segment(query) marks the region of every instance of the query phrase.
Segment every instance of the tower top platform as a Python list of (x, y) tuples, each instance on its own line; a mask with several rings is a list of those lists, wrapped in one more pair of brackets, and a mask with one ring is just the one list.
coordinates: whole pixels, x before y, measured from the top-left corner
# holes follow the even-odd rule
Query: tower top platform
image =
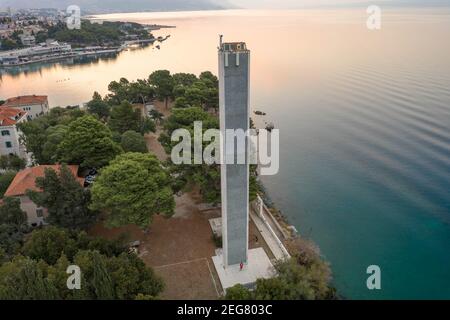
[(249, 51), (246, 46), (246, 43), (244, 42), (224, 42), (226, 43), (222, 43), (219, 48), (219, 51), (224, 52), (249, 52)]

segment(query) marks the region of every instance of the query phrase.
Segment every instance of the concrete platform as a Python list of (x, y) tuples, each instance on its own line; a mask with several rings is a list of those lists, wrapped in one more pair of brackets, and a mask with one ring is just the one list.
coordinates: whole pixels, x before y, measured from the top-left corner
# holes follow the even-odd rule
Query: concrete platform
[(209, 219), (209, 223), (213, 232), (216, 236), (221, 237), (222, 235), (222, 218), (220, 217), (217, 218)]
[(213, 262), (219, 277), (223, 289), (225, 290), (237, 284), (241, 284), (250, 288), (254, 285), (257, 279), (264, 278), (272, 278), (275, 274), (275, 270), (269, 258), (263, 248), (256, 248), (248, 251), (248, 262), (241, 271), (239, 265), (229, 266), (228, 268), (224, 268), (223, 263), (223, 255), (219, 252), (217, 256), (212, 257)]

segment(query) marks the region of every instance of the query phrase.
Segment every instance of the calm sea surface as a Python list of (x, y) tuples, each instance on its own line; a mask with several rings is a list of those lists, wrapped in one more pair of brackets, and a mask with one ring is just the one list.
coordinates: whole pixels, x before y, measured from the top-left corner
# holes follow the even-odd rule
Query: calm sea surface
[[(412, 9), (383, 11), (382, 31), (369, 31), (365, 26), (365, 10), (350, 10), (260, 11), (243, 11), (122, 14), (103, 17), (109, 19), (176, 25), (177, 29), (158, 30), (157, 35), (172, 35), (159, 49), (152, 47), (124, 52), (116, 58), (78, 63), (67, 62), (54, 65), (42, 65), (0, 74), (0, 99), (22, 94), (48, 94), (51, 106), (75, 104), (88, 101), (94, 90), (106, 95), (108, 82), (124, 77), (130, 80), (147, 77), (153, 70), (168, 69), (174, 72), (198, 73), (204, 70), (217, 71), (217, 56), (218, 34), (223, 34), (226, 41), (246, 41), (252, 52), (252, 109), (267, 112), (265, 118), (256, 118), (257, 122), (272, 121), (281, 131), (280, 171), (278, 175), (262, 178), (272, 199), (303, 235), (314, 239), (332, 266), (335, 284), (343, 295), (350, 298), (450, 298), (450, 9)], [(366, 289), (366, 268), (374, 263), (382, 269), (382, 291), (373, 292)]]

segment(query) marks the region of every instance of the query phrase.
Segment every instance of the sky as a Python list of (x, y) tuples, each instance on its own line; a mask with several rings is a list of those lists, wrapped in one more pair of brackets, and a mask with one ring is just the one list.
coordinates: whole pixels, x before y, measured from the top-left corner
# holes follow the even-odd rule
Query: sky
[(228, 2), (239, 7), (250, 8), (299, 8), (307, 6), (335, 6), (361, 4), (384, 4), (382, 3), (397, 5), (397, 4), (406, 5), (413, 5), (424, 6), (432, 4), (433, 5), (439, 4), (440, 5), (450, 5), (450, 0), (228, 0)]
[(91, 8), (110, 8), (121, 9), (125, 8), (131, 10), (139, 11), (138, 8), (151, 9), (189, 9), (212, 8), (211, 4), (220, 7), (235, 7), (240, 8), (263, 9), (269, 8), (274, 9), (292, 9), (308, 7), (336, 6), (341, 7), (346, 7), (358, 5), (369, 5), (374, 4), (378, 5), (409, 6), (450, 6), (450, 0), (200, 0), (120, 0), (0, 0), (0, 8), (11, 6), (12, 8), (33, 7), (64, 7), (69, 3)]

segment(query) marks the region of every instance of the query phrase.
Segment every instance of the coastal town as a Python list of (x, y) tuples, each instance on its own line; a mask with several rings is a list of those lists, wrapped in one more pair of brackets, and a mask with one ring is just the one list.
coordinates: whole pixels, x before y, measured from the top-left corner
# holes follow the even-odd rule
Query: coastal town
[(53, 9), (27, 10), (23, 9), (13, 13), (10, 10), (6, 12), (0, 12), (0, 68), (8, 68), (42, 62), (52, 61), (70, 58), (89, 56), (115, 55), (132, 46), (143, 46), (157, 42), (163, 42), (168, 37), (154, 37), (151, 32), (163, 28), (171, 28), (171, 26), (153, 25), (142, 25), (134, 23), (107, 22), (95, 18), (82, 20), (83, 32), (76, 30), (69, 30), (66, 24), (67, 14), (59, 10)]
[[(179, 128), (194, 133), (194, 123), (202, 122), (202, 130), (255, 129), (249, 105), (250, 53), (244, 42), (223, 43), (221, 35), (219, 47), (219, 76), (207, 70), (197, 75), (190, 73), (171, 73), (167, 70), (152, 71), (147, 78), (130, 81), (125, 78), (110, 81), (106, 96), (92, 91), (92, 100), (79, 105), (62, 107), (50, 104), (51, 97), (39, 92), (0, 99), (0, 299), (116, 299), (139, 300), (172, 299), (183, 300), (212, 299), (248, 300), (253, 299), (337, 299), (338, 295), (331, 283), (331, 271), (314, 244), (301, 236), (270, 200), (259, 177), (261, 171), (258, 165), (176, 164), (170, 156), (177, 146), (171, 135)], [(24, 10), (0, 12), (0, 69), (75, 57), (118, 53), (130, 47), (164, 42), (169, 36), (154, 37), (152, 31), (170, 26), (82, 19), (80, 30), (67, 28), (65, 12), (54, 9)], [(68, 268), (73, 265), (79, 267), (83, 275), (81, 283), (70, 285), (65, 281)], [(260, 130), (273, 131), (275, 126), (268, 122)], [(260, 118), (267, 114), (256, 110), (253, 117)], [(29, 272), (36, 276), (31, 280), (21, 275)], [(32, 287), (24, 292), (16, 288)]]
[[(125, 79), (110, 84), (110, 94), (102, 98), (97, 92), (85, 106), (63, 108), (50, 106), (46, 95), (9, 97), (0, 103), (2, 173), (0, 179), (4, 196), (0, 208), (1, 236), (1, 247), (0, 287), (7, 288), (8, 283), (2, 283), (6, 270), (13, 265), (20, 268), (43, 259), (49, 269), (40, 275), (55, 288), (55, 298), (74, 299), (80, 294), (67, 289), (65, 285), (51, 282), (48, 272), (68, 259), (77, 262), (84, 253), (95, 259), (103, 259), (106, 266), (117, 256), (126, 264), (132, 259), (140, 259), (144, 274), (153, 284), (146, 287), (139, 286), (120, 295), (119, 280), (112, 277), (110, 296), (99, 296), (91, 283), (86, 283), (85, 299), (152, 299), (156, 297), (167, 299), (247, 299), (251, 297), (271, 299), (276, 292), (264, 292), (264, 285), (259, 285), (260, 291), (248, 291), (254, 284), (277, 275), (290, 277), (293, 270), (304, 272), (310, 268), (312, 273), (320, 271), (303, 298), (331, 298), (336, 294), (328, 284), (330, 273), (327, 265), (322, 261), (313, 245), (301, 238), (276, 209), (264, 203), (265, 194), (254, 170), (250, 177), (249, 251), (259, 261), (255, 270), (245, 263), (237, 273), (237, 280), (222, 273), (217, 266), (222, 250), (222, 216), (220, 202), (220, 175), (218, 166), (174, 166), (170, 160), (170, 150), (174, 146), (169, 137), (177, 127), (193, 126), (193, 119), (201, 120), (212, 128), (218, 128), (218, 78), (208, 71), (198, 76), (186, 73), (172, 74), (165, 70), (152, 72), (149, 78), (130, 82)], [(89, 237), (91, 252), (84, 245), (72, 252), (66, 246), (80, 237)], [(39, 292), (42, 296), (22, 296), (28, 299), (47, 297), (48, 292)], [(56, 241), (51, 249), (41, 242)], [(261, 268), (260, 263), (271, 265), (270, 269)], [(296, 279), (288, 285), (295, 289)], [(8, 298), (8, 290), (3, 290), (4, 298)], [(299, 263), (307, 268), (297, 270)], [(92, 265), (83, 268), (98, 268)], [(247, 267), (251, 271), (245, 276)]]
[[(250, 318), (290, 318), (307, 314), (336, 316), (340, 312), (362, 316), (353, 305), (379, 299), (419, 315), (421, 300), (448, 300), (450, 296), (450, 89), (450, 0), (263, 0), (0, 0), (0, 300), (14, 315), (45, 310), (45, 317), (108, 317), (156, 316), (179, 319)], [(380, 318), (387, 313), (375, 303), (370, 315)], [(415, 301), (407, 309), (398, 300)], [(422, 308), (428, 317), (434, 308)], [(92, 303), (99, 308), (83, 308)]]

